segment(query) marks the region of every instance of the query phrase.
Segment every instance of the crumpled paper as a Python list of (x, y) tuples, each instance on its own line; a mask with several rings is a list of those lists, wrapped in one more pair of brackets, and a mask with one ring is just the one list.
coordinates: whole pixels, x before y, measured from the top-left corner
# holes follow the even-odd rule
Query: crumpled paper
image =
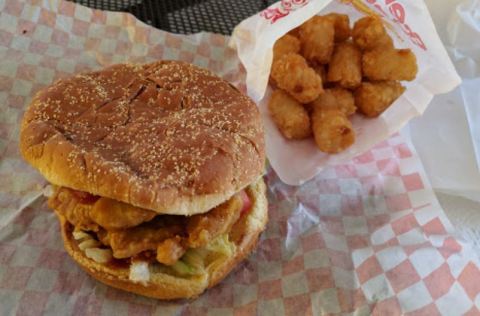
[(22, 114), (35, 92), (59, 78), (81, 71), (94, 70), (115, 62), (147, 62), (162, 58), (185, 60), (210, 69), (245, 90), (245, 73), (234, 51), (227, 47), (228, 37), (204, 33), (188, 36), (174, 35), (148, 27), (128, 14), (96, 11), (65, 1), (47, 0), (28, 3), (8, 0), (0, 3), (0, 314), (88, 315), (187, 315), (194, 314), (249, 315), (253, 314), (292, 315), (354, 314), (361, 315), (478, 314), (480, 283), (479, 262), (471, 254), (469, 245), (455, 238), (450, 224), (434, 196), (421, 164), (413, 148), (405, 138), (397, 134), (347, 163), (327, 168), (318, 176), (300, 187), (287, 185), (269, 168), (266, 175), (270, 220), (256, 250), (221, 283), (195, 300), (158, 301), (107, 287), (91, 278), (72, 261), (63, 248), (57, 221), (41, 193), (45, 183), (41, 176), (22, 160), (18, 151), (19, 124)]
[(480, 36), (480, 2), (473, 0), (456, 0), (443, 3), (435, 2), (429, 5), (434, 9), (432, 13), (438, 25), (439, 33), (463, 81), (459, 88), (451, 93), (435, 98), (433, 104), (422, 117), (412, 121), (411, 128), (412, 137), (431, 179), (433, 188), (456, 195), (462, 195), (480, 203), (480, 174), (479, 170), (480, 162), (480, 114), (479, 110), (480, 96), (478, 89), (480, 85), (480, 45), (478, 40)]
[(422, 116), (411, 121), (409, 128), (413, 142), (424, 165), (432, 186), (456, 230), (456, 234), (472, 245), (472, 249), (480, 259), (480, 215), (480, 154), (480, 138), (480, 115), (478, 106), (480, 102), (478, 90), (480, 86), (480, 48), (478, 40), (480, 36), (480, 0), (428, 0), (427, 3), (440, 36), (457, 70), (463, 81), (459, 87), (450, 93), (436, 97), (432, 100), (432, 104)]
[[(234, 30), (230, 44), (237, 49), (239, 57), (247, 72), (246, 82), (248, 94), (259, 104), (266, 129), (267, 155), (272, 166), (284, 182), (293, 185), (299, 185), (312, 178), (327, 166), (343, 163), (364, 152), (377, 143), (385, 139), (405, 126), (410, 119), (423, 113), (434, 96), (451, 90), (460, 84), (460, 80), (437, 34), (425, 3), (417, 0), (401, 1), (363, 1), (357, 0), (343, 1), (321, 0), (282, 0), (259, 15), (255, 15), (241, 22)], [(320, 152), (312, 139), (288, 141), (280, 133), (271, 119), (266, 105), (270, 97), (271, 89), (267, 86), (273, 54), (272, 49), (274, 42), (280, 37), (316, 14), (324, 14), (335, 12), (348, 14), (352, 23), (366, 14), (376, 14), (382, 16), (395, 43), (395, 47), (404, 48), (411, 48), (416, 55), (419, 67), (419, 73), (414, 81), (405, 83), (407, 90), (394, 104), (377, 119), (369, 119), (359, 115), (355, 115), (352, 122), (357, 138), (353, 146), (338, 155), (330, 155)]]

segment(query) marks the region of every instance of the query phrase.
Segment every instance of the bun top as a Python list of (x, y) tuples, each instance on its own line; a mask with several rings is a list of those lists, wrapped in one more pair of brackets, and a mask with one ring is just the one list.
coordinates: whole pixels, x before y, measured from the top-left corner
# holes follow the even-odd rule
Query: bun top
[(208, 71), (189, 64), (175, 61), (161, 61), (144, 65), (125, 64), (112, 66), (101, 71), (77, 75), (68, 79), (62, 79), (37, 94), (24, 115), (21, 132), (20, 149), (25, 159), (42, 173), (51, 183), (122, 201), (140, 207), (168, 214), (189, 215), (206, 212), (257, 179), (263, 172), (265, 157), (263, 128), (257, 107), (252, 101), (227, 82)]

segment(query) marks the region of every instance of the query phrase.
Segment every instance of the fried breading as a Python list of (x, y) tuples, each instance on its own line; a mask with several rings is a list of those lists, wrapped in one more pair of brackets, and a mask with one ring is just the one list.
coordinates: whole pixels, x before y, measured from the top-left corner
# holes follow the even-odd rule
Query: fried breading
[(99, 231), (99, 226), (90, 218), (90, 211), (95, 200), (89, 200), (81, 197), (79, 194), (75, 195), (74, 190), (62, 187), (56, 189), (53, 195), (49, 198), (48, 203), (49, 207), (50, 207), (63, 216), (71, 223), (75, 226), (83, 230), (94, 231)]
[(186, 251), (186, 247), (182, 246), (182, 239), (178, 235), (173, 238), (169, 238), (162, 242), (157, 246), (156, 253), (156, 257), (157, 261), (166, 265), (172, 265), (176, 263), (183, 255)]
[(333, 13), (331, 13), (324, 16), (324, 17), (332, 20), (334, 25), (334, 30), (335, 32), (334, 37), (336, 42), (341, 42), (346, 40), (350, 38), (351, 34), (351, 32), (349, 16), (345, 14)]
[(355, 44), (359, 47), (364, 50), (368, 50), (372, 49), (376, 47), (393, 47), (393, 42), (386, 30), (381, 19), (376, 17), (367, 16), (358, 20), (355, 24), (352, 32), (352, 36)]
[(288, 139), (303, 139), (311, 135), (310, 119), (308, 113), (301, 104), (282, 90), (277, 90), (273, 92), (268, 104), (268, 108), (272, 118), (281, 133)]
[(144, 222), (150, 221), (152, 219), (158, 214), (152, 211), (139, 208), (132, 205), (111, 199), (105, 198), (100, 198), (93, 206), (89, 214), (92, 220), (107, 230), (127, 228), (136, 226)]
[(298, 101), (302, 103), (307, 103), (312, 101), (317, 98), (319, 94), (323, 92), (322, 80), (318, 74), (308, 65), (306, 61), (301, 55), (291, 53), (282, 56), (272, 64), (271, 75), (279, 87), (287, 92)]
[(113, 256), (116, 258), (128, 258), (147, 250), (156, 250), (159, 245), (166, 240), (184, 234), (184, 226), (182, 222), (183, 217), (176, 217), (166, 215), (168, 216), (159, 216), (151, 221), (132, 228), (117, 230), (107, 231), (107, 236), (108, 242), (113, 252)]
[(218, 236), (229, 231), (233, 224), (237, 221), (240, 216), (240, 212), (242, 208), (242, 200), (240, 196), (236, 195), (227, 201), (206, 213), (195, 215), (189, 218), (186, 226), (188, 237), (186, 243), (189, 247), (196, 248), (203, 246)]
[(368, 117), (377, 117), (387, 109), (406, 89), (399, 82), (393, 81), (386, 81), (384, 82), (364, 82), (355, 92), (355, 102), (359, 110)]
[(320, 16), (314, 16), (299, 27), (299, 36), (303, 55), (307, 60), (324, 64), (329, 62), (333, 51), (335, 36), (334, 19)]
[[(154, 253), (158, 262), (168, 265), (174, 264), (183, 254), (188, 247), (199, 247), (204, 246), (220, 235), (228, 232), (240, 216), (243, 204), (240, 194), (235, 195), (229, 200), (208, 212), (190, 217), (170, 215), (159, 215), (153, 212), (109, 199), (90, 196), (85, 192), (76, 194), (73, 190), (59, 187), (49, 201), (50, 206), (63, 216), (78, 229), (96, 232), (98, 240), (104, 245), (112, 249), (113, 257), (120, 259), (141, 256), (146, 253)], [(140, 223), (132, 227), (136, 223)]]
[(342, 88), (338, 88), (325, 89), (325, 92), (322, 94), (314, 101), (310, 105), (313, 111), (315, 109), (338, 109), (342, 111), (345, 115), (349, 116), (355, 113), (356, 111), (355, 101), (352, 93), (348, 90)]
[(273, 50), (273, 61), (277, 60), (282, 56), (289, 53), (298, 53), (300, 50), (300, 43), (299, 39), (294, 36), (287, 34), (277, 40), (274, 45)]
[(354, 44), (350, 42), (344, 42), (335, 45), (334, 53), (329, 64), (327, 79), (328, 81), (337, 83), (344, 88), (352, 89), (360, 85), (362, 78), (362, 54), (359, 48)]
[(294, 36), (298, 38), (299, 38), (299, 29), (300, 31), (299, 27), (297, 27), (293, 29), (288, 32), (287, 34)]
[(310, 66), (321, 78), (323, 83), (327, 82), (327, 74), (326, 65), (324, 65), (316, 63), (311, 63)]
[(343, 112), (338, 109), (320, 109), (316, 108), (313, 112), (312, 117), (312, 123), (314, 138), (317, 145), (320, 150), (326, 153), (333, 154), (341, 152), (351, 146), (355, 140), (355, 133), (351, 123)]
[(373, 81), (386, 80), (404, 80), (411, 81), (417, 76), (418, 69), (416, 57), (410, 49), (386, 49), (382, 47), (374, 49), (363, 54), (362, 63), (363, 73), (365, 77)]

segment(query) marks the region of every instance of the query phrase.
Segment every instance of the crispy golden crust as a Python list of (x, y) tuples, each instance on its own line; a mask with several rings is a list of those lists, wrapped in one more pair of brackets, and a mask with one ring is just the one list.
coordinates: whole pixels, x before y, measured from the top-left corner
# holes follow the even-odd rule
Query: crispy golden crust
[(316, 63), (311, 63), (310, 66), (321, 78), (322, 79), (322, 83), (327, 83), (327, 74), (326, 65), (324, 65)]
[(359, 111), (368, 117), (377, 117), (383, 113), (389, 107), (403, 94), (406, 88), (399, 82), (395, 81), (381, 81), (379, 82), (363, 82), (359, 88), (355, 92), (355, 102), (358, 107)]
[(287, 92), (298, 101), (302, 103), (308, 103), (316, 99), (323, 91), (322, 79), (307, 63), (305, 59), (300, 54), (290, 53), (282, 56), (272, 64), (271, 75), (274, 80), (279, 87)]
[(362, 80), (362, 54), (359, 48), (354, 44), (350, 42), (344, 42), (336, 45), (329, 65), (327, 79), (330, 82), (337, 82), (342, 88), (351, 89), (358, 87)]
[(152, 273), (151, 280), (148, 284), (136, 283), (128, 279), (129, 273), (128, 268), (123, 267), (114, 267), (99, 263), (87, 258), (83, 252), (79, 250), (71, 233), (71, 227), (61, 215), (59, 218), (65, 247), (70, 256), (88, 273), (94, 278), (106, 284), (116, 288), (150, 297), (162, 299), (192, 298), (199, 295), (208, 288), (212, 287), (218, 283), (242, 260), (248, 256), (256, 244), (260, 234), (264, 229), (268, 218), (267, 205), (267, 201), (265, 193), (266, 188), (262, 178), (254, 184), (248, 187), (247, 191), (252, 201), (252, 208), (247, 216), (245, 230), (243, 237), (237, 244), (236, 250), (233, 256), (215, 265), (213, 269), (201, 275), (187, 279), (161, 273)]
[(325, 89), (325, 92), (319, 96), (316, 100), (310, 103), (310, 108), (313, 110), (317, 108), (320, 109), (337, 109), (341, 110), (344, 114), (348, 116), (353, 115), (356, 111), (355, 101), (353, 95), (348, 89), (338, 88)]
[(335, 41), (337, 42), (341, 42), (346, 40), (350, 38), (351, 34), (350, 21), (349, 16), (345, 14), (331, 13), (326, 15), (325, 14), (325, 18), (331, 19), (333, 21), (334, 25), (334, 33)]
[(268, 104), (268, 108), (273, 120), (280, 131), (287, 139), (304, 139), (312, 135), (310, 118), (306, 109), (297, 101), (282, 90), (274, 90)]
[(362, 57), (362, 61), (363, 75), (370, 80), (377, 81), (388, 80), (386, 81), (405, 80), (410, 81), (414, 80), (418, 72), (418, 67), (416, 57), (411, 49), (392, 49), (382, 47), (366, 52)]
[(376, 47), (386, 47), (390, 48), (394, 46), (392, 40), (386, 31), (381, 18), (368, 16), (360, 19), (355, 23), (352, 34), (353, 39), (356, 45), (363, 50), (368, 50), (372, 49)]
[(339, 109), (328, 109), (314, 108), (312, 116), (312, 125), (315, 142), (321, 151), (331, 154), (336, 154), (350, 147), (355, 142), (355, 132), (351, 123), (346, 115)]
[(289, 34), (285, 34), (285, 35), (278, 39), (274, 45), (273, 50), (274, 55), (273, 60), (277, 60), (282, 56), (289, 53), (298, 53), (300, 50), (300, 42), (297, 37), (294, 36)]
[(163, 61), (145, 65), (116, 65), (97, 72), (78, 75), (69, 79), (59, 81), (38, 93), (25, 113), (21, 129), (20, 150), (25, 159), (42, 173), (51, 183), (110, 198), (160, 213), (190, 215), (205, 212), (224, 201), (259, 177), (263, 171), (265, 156), (262, 124), (257, 107), (252, 101), (226, 82), (206, 70), (184, 63), (173, 61)]
[(314, 16), (299, 27), (299, 36), (301, 43), (303, 57), (312, 62), (316, 62), (321, 64), (325, 64), (329, 62), (334, 48), (335, 30), (335, 22), (332, 18), (323, 16)]

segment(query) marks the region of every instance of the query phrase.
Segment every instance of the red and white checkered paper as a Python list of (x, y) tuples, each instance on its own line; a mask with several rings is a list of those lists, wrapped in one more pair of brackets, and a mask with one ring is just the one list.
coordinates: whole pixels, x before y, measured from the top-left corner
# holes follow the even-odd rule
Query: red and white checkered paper
[(0, 315), (190, 315), (206, 314), (219, 315), (322, 315), (326, 314), (385, 315), (435, 315), (480, 314), (480, 272), (477, 259), (470, 255), (468, 246), (456, 238), (426, 179), (420, 162), (411, 146), (400, 135), (396, 135), (348, 163), (327, 169), (313, 180), (300, 187), (284, 185), (270, 169), (267, 174), (270, 221), (256, 251), (220, 284), (195, 300), (162, 302), (107, 287), (87, 276), (68, 256), (63, 248), (57, 221), (41, 195), (44, 179), (19, 158), (18, 145), (19, 124), (23, 111), (35, 92), (58, 78), (123, 61), (147, 62), (159, 59), (180, 59), (208, 68), (244, 89), (244, 73), (234, 51), (227, 49), (227, 37), (211, 34), (186, 36), (174, 35), (150, 28), (128, 14), (100, 12), (59, 0), (31, 1), (0, 0)]

